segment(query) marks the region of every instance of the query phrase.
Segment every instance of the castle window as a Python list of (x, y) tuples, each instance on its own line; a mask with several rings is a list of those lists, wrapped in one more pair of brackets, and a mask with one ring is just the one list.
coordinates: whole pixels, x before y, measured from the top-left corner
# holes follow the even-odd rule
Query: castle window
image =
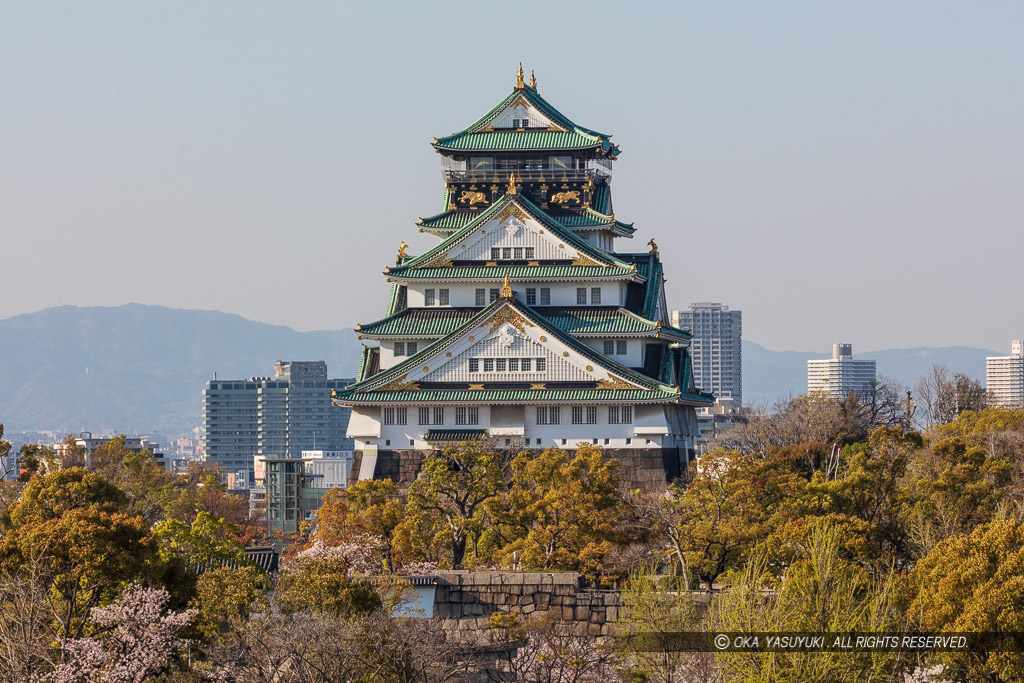
[(511, 372), (519, 372), (519, 358), (509, 358), (508, 361), (508, 370)]
[(475, 290), (475, 306), (482, 306), (486, 305), (486, 290), (481, 288)]
[(591, 290), (591, 305), (599, 305), (601, 302), (601, 288), (597, 287), (593, 287)]
[(554, 406), (549, 408), (549, 424), (560, 424), (560, 407)]
[(616, 351), (617, 355), (627, 355), (627, 340), (616, 340)]
[(532, 359), (527, 358), (520, 359), (521, 367), (522, 372), (531, 372)]
[(431, 306), (435, 305), (435, 289), (425, 289), (425, 306)]
[(550, 288), (540, 288), (540, 305), (545, 306), (550, 305), (551, 301), (550, 292)]
[(510, 260), (512, 257), (512, 247), (502, 247), (502, 259), (506, 260)]
[(583, 424), (583, 406), (574, 406), (572, 409), (572, 424)]
[(495, 289), (490, 289), (490, 302), (496, 301), (499, 297), (500, 290), (497, 288), (493, 288)]
[(406, 356), (405, 343), (403, 342), (395, 342), (394, 347), (394, 356), (397, 357)]
[(496, 368), (495, 368), (497, 372), (506, 372), (506, 358), (499, 358), (495, 359), (496, 363)]
[(536, 371), (541, 372), (545, 371), (546, 359), (544, 358), (536, 358)]
[(430, 407), (419, 407), (419, 425), (430, 425)]
[(386, 406), (384, 409), (384, 425), (406, 425), (407, 421), (407, 407), (400, 407)]
[(477, 425), (479, 422), (479, 409), (474, 406), (457, 406), (455, 422), (456, 425)]
[(632, 406), (622, 406), (620, 411), (621, 423), (624, 424), (633, 424), (633, 413)]
[(614, 340), (605, 340), (603, 344), (604, 350), (604, 355), (615, 355), (615, 344)]
[(444, 408), (441, 406), (435, 406), (434, 409), (434, 425), (444, 425)]
[(597, 406), (588, 406), (586, 411), (587, 417), (587, 424), (597, 424)]
[(523, 256), (523, 247), (514, 247), (513, 250), (514, 254), (513, 258), (516, 260), (522, 260)]
[(469, 373), (475, 373), (479, 371), (479, 360), (475, 358), (471, 358), (473, 359), (469, 359)]
[(490, 251), (491, 253), (491, 260), (498, 260), (500, 257), (500, 248), (496, 247), (492, 247)]
[(528, 260), (533, 260), (535, 251), (534, 247), (525, 247), (525, 258)]
[(494, 358), (484, 358), (484, 372), (494, 372)]
[(527, 305), (536, 305), (537, 301), (537, 292), (536, 288), (526, 288), (526, 301)]
[(443, 306), (449, 305), (450, 299), (450, 290), (446, 288), (444, 289), (440, 289), (438, 293), (439, 304)]
[(576, 301), (577, 305), (586, 305), (587, 301), (587, 290), (584, 286), (576, 289)]
[(406, 342), (406, 349), (409, 356), (416, 355), (418, 348), (418, 342)]

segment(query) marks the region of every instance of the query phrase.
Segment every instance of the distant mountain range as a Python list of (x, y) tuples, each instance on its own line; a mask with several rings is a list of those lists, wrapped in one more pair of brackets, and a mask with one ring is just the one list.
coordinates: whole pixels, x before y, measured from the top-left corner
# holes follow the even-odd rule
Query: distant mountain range
[[(222, 380), (272, 374), (276, 360), (325, 360), (331, 377), (353, 377), (358, 361), (360, 344), (351, 330), (299, 332), (289, 328), (252, 321), (234, 314), (131, 304), (117, 307), (58, 307), (0, 320), (0, 421), (9, 431), (48, 429), (61, 432), (114, 430), (127, 433), (186, 434), (201, 423), (201, 391), (216, 372)], [(744, 401), (773, 403), (780, 395), (805, 391), (806, 359), (823, 358), (828, 354), (771, 351), (749, 341), (743, 341)], [(911, 386), (935, 363), (983, 380), (985, 355), (1000, 355), (988, 350), (963, 347), (945, 347), (858, 352), (856, 357), (876, 359), (879, 373)]]
[(353, 377), (358, 363), (360, 344), (351, 330), (299, 332), (287, 327), (265, 324), (218, 311), (180, 310), (157, 306), (131, 304), (117, 307), (57, 307), (0, 321), (0, 420), (8, 430), (100, 431), (111, 428), (120, 432), (185, 434), (201, 423), (201, 392), (216, 371), (221, 379), (272, 375), (276, 360), (325, 360), (331, 378)]
[[(745, 339), (742, 344), (743, 378), (743, 397), (745, 403), (766, 403), (772, 405), (781, 396), (791, 393), (795, 395), (806, 393), (806, 360), (832, 357), (828, 353), (773, 351)], [(961, 346), (935, 348), (921, 347), (906, 349), (891, 349), (861, 352), (855, 349), (855, 358), (876, 360), (877, 375), (895, 380), (910, 388), (935, 365), (945, 366), (952, 372), (959, 372), (985, 383), (985, 356), (1005, 355), (995, 351)]]

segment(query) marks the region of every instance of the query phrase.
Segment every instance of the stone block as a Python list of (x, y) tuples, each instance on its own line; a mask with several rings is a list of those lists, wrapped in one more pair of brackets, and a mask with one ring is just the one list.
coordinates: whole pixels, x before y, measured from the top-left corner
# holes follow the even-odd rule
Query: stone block
[(566, 621), (572, 621), (574, 618), (574, 608), (569, 606), (563, 606), (562, 609), (562, 619)]
[(575, 621), (589, 621), (590, 615), (590, 610), (586, 607), (579, 607), (579, 606), (574, 609), (575, 615)]

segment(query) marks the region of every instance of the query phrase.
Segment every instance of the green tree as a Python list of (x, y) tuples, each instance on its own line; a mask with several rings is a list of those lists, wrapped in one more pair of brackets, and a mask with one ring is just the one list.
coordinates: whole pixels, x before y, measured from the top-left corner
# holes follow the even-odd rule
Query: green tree
[(145, 523), (138, 517), (132, 517), (93, 506), (72, 508), (55, 517), (38, 517), (10, 529), (0, 542), (0, 569), (12, 571), (37, 561), (45, 562), (52, 573), (51, 593), (58, 606), (58, 637), (81, 637), (91, 608), (104, 604), (115, 596), (120, 586), (129, 581), (152, 577), (157, 567), (156, 545)]
[(120, 489), (101, 477), (83, 468), (71, 468), (56, 471), (41, 477), (33, 478), (26, 487), (20, 500), (9, 509), (6, 523), (7, 527), (21, 527), (40, 522), (59, 518), (69, 511), (87, 508), (109, 513), (124, 512), (129, 500)]
[(173, 477), (162, 464), (157, 462), (150, 451), (136, 451), (126, 448), (126, 437), (121, 435), (102, 444), (89, 454), (89, 469), (119, 488), (126, 495), (127, 501), (126, 513), (140, 515), (145, 521), (152, 523), (163, 517), (165, 504), (173, 482)]
[(369, 614), (382, 607), (384, 603), (374, 584), (368, 578), (349, 575), (349, 563), (337, 556), (299, 558), (282, 573), (278, 582), (278, 600), (283, 613), (292, 614), (307, 611), (321, 612), (348, 617)]
[(462, 567), (465, 558), (469, 541), (476, 539), (485, 525), (484, 505), (499, 494), (504, 487), (500, 466), (500, 455), (475, 443), (466, 443), (458, 446), (446, 448), (443, 454), (430, 456), (424, 460), (420, 477), (410, 486), (405, 518), (397, 530), (407, 549), (426, 546), (447, 549), (447, 560), (453, 568)]
[[(799, 632), (819, 634), (839, 634), (853, 632), (902, 632), (907, 626), (898, 606), (893, 573), (874, 580), (859, 563), (844, 558), (844, 547), (848, 544), (839, 528), (824, 525), (809, 535), (806, 552), (780, 576), (773, 575), (767, 554), (755, 553), (742, 570), (731, 576), (727, 589), (718, 595), (712, 607), (715, 630), (731, 632)], [(724, 680), (743, 682), (813, 682), (887, 680), (902, 680), (901, 672), (908, 664), (898, 653), (862, 652), (719, 652), (718, 663)]]
[(208, 513), (200, 512), (190, 526), (178, 520), (164, 520), (152, 530), (159, 546), (161, 558), (166, 561), (179, 560), (187, 567), (195, 572), (218, 567), (228, 563), (241, 564), (246, 562), (245, 550), (241, 543), (235, 538), (234, 527), (222, 519), (216, 519)]
[[(1024, 524), (1016, 520), (996, 521), (980, 526), (968, 535), (957, 535), (941, 542), (914, 567), (908, 583), (909, 615), (922, 630), (967, 633), (1024, 633)], [(1024, 679), (1024, 657), (996, 641), (968, 652), (943, 653), (939, 657), (944, 666), (943, 676), (953, 680), (1018, 681)]]
[(236, 568), (224, 567), (215, 568), (200, 575), (196, 584), (195, 595), (189, 606), (198, 611), (198, 629), (202, 635), (209, 637), (229, 629), (232, 621), (247, 618), (257, 607), (257, 602), (264, 593), (267, 582), (267, 576), (261, 569), (253, 565)]
[(613, 541), (619, 537), (617, 524), (621, 503), (618, 491), (618, 461), (605, 459), (602, 448), (586, 445), (571, 453), (551, 447), (538, 455), (523, 452), (512, 460), (512, 481), (507, 491), (488, 502), (487, 509), (494, 524), (490, 542), (497, 560), (510, 565), (513, 553), (517, 553), (526, 568), (552, 568), (580, 570), (593, 577), (600, 573), (602, 557), (610, 551)]

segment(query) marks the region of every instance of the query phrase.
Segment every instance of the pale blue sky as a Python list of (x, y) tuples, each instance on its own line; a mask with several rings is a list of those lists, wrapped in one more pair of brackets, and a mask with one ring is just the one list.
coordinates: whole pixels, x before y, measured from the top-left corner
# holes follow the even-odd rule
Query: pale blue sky
[(612, 133), (623, 152), (614, 169), (615, 214), (638, 227), (636, 252), (654, 236), (666, 260), (670, 306), (711, 299), (744, 310), (745, 337), (772, 348), (827, 351), (833, 341), (851, 341), (856, 349), (961, 344), (1001, 349), (1024, 334), (1021, 276), (1024, 136), (1024, 2), (919, 2), (512, 3), (0, 2), (0, 244), (5, 284), (0, 290), (0, 318), (59, 304), (114, 305), (133, 301), (187, 308), (214, 308), (303, 330), (347, 327), (381, 317), (387, 292), (381, 272), (404, 238), (419, 252), (435, 239), (416, 233), (415, 217), (440, 211), (439, 157), (429, 148), (430, 138), (460, 129), (501, 99), (513, 85), (517, 62), (536, 70), (541, 94), (581, 125)]

